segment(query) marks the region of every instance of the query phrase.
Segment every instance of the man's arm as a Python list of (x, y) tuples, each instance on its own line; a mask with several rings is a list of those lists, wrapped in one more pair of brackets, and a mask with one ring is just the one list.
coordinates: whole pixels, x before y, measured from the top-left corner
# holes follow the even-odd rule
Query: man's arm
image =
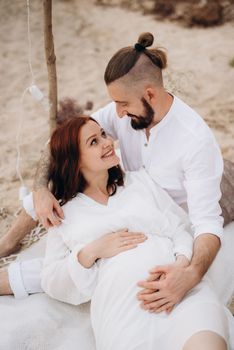
[[(182, 267), (175, 264), (164, 266), (159, 266), (152, 269), (149, 281), (143, 281), (138, 284), (144, 289), (139, 295), (139, 299), (143, 302), (142, 307), (146, 306), (157, 312), (163, 311), (166, 303), (173, 305), (181, 301), (186, 293), (199, 283), (213, 261), (220, 247), (220, 239), (222, 236), (222, 226), (221, 209), (219, 205), (219, 200), (221, 196), (220, 187), (223, 165), (222, 158), (218, 147), (213, 139), (209, 139), (204, 142), (193, 146), (193, 150), (189, 149), (184, 161), (185, 180), (184, 185), (186, 189), (189, 212), (189, 217), (192, 223), (195, 238), (194, 243), (194, 251), (191, 263), (188, 267)], [(153, 275), (157, 278), (160, 273), (166, 275), (165, 279), (161, 281), (153, 280)], [(146, 293), (147, 290), (152, 293)]]
[(50, 148), (48, 143), (46, 146), (46, 147), (43, 152), (39, 161), (35, 176), (33, 186), (33, 190), (36, 191), (42, 188), (48, 188), (49, 169), (50, 161)]
[(56, 199), (51, 193), (48, 188), (49, 167), (50, 163), (50, 148), (48, 144), (40, 159), (38, 167), (36, 173), (34, 181), (33, 190), (33, 197), (34, 207), (37, 217), (44, 227), (47, 229), (52, 226), (59, 225), (61, 221), (64, 217), (63, 211), (59, 203)]
[(219, 237), (215, 235), (207, 233), (208, 234), (204, 234), (200, 235), (195, 239), (194, 244), (194, 252), (190, 266), (190, 268), (197, 280), (200, 281), (207, 271), (215, 258), (218, 252), (221, 245)]

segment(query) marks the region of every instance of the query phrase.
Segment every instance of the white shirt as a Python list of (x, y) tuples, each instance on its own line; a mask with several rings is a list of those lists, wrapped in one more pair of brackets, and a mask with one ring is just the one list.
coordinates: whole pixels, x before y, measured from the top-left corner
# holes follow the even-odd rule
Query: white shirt
[[(98, 283), (102, 281), (109, 273), (113, 273), (114, 266), (120, 271), (128, 266), (129, 272), (135, 282), (148, 275), (148, 270), (156, 265), (174, 262), (176, 255), (185, 255), (190, 261), (193, 251), (193, 240), (187, 215), (170, 197), (161, 187), (154, 183), (144, 169), (139, 171), (126, 173), (124, 187), (119, 186), (115, 195), (109, 197), (107, 205), (102, 205), (84, 194), (79, 194), (63, 206), (65, 220), (60, 226), (49, 229), (47, 241), (46, 255), (44, 261), (44, 265), (41, 276), (41, 283), (43, 290), (53, 298), (73, 304), (78, 304), (86, 302), (91, 299)], [(144, 232), (149, 239), (132, 250), (128, 250), (108, 259), (100, 259), (90, 268), (84, 268), (79, 262), (77, 258), (78, 253), (85, 245), (107, 233), (114, 232), (127, 227), (130, 232)], [(142, 270), (143, 276), (135, 276)], [(128, 277), (127, 284), (131, 283)], [(132, 270), (129, 268), (132, 263)]]
[(162, 121), (155, 126), (150, 131), (150, 136), (148, 142), (144, 130), (134, 130), (131, 125), (129, 117), (118, 118), (114, 102), (99, 110), (92, 115), (106, 131), (110, 135), (116, 140), (118, 139), (120, 147), (122, 160), (125, 170), (138, 170), (143, 166), (154, 180), (181, 206), (187, 206), (195, 237), (204, 233), (213, 233), (221, 238), (223, 231), (223, 220), (219, 203), (221, 196), (220, 185), (223, 169), (223, 161), (219, 147), (210, 129), (201, 117), (191, 108), (178, 98), (175, 95), (171, 108)]

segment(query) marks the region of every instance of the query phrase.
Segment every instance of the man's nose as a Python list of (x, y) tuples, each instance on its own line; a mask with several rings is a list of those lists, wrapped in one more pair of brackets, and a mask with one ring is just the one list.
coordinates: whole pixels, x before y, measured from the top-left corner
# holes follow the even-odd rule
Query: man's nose
[(116, 110), (119, 118), (122, 118), (127, 115), (128, 111), (127, 113), (126, 109), (120, 106), (116, 106)]

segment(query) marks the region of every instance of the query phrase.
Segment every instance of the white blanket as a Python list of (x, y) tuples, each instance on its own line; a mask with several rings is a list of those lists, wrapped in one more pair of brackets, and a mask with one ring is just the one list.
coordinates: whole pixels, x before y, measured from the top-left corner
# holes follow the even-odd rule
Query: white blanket
[[(42, 293), (36, 294), (22, 300), (15, 300), (13, 296), (8, 296), (0, 297), (0, 315), (1, 319), (0, 328), (0, 350), (95, 350), (95, 344), (90, 323), (89, 310), (89, 303), (79, 306), (73, 306), (54, 300)], [(228, 301), (230, 298), (230, 291), (234, 289), (234, 254), (229, 256), (223, 256), (222, 250), (216, 260), (215, 264), (211, 267), (212, 275), (216, 285), (223, 282), (222, 276), (228, 277), (229, 282), (225, 286), (225, 292), (220, 299)], [(42, 256), (44, 248), (44, 238), (32, 246), (26, 251), (22, 252), (20, 259), (29, 259)], [(234, 251), (234, 222), (225, 228), (226, 244), (231, 244)], [(220, 270), (220, 259), (225, 259), (228, 268), (224, 271)]]

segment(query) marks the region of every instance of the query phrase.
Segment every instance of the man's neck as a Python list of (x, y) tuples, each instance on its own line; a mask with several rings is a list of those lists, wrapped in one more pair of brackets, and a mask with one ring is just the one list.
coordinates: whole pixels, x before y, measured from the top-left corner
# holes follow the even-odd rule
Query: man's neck
[(159, 100), (156, 108), (153, 122), (146, 130), (145, 128), (147, 139), (148, 139), (150, 135), (150, 130), (156, 125), (162, 121), (169, 111), (172, 105), (174, 98), (173, 96), (166, 91), (164, 90), (159, 96)]

